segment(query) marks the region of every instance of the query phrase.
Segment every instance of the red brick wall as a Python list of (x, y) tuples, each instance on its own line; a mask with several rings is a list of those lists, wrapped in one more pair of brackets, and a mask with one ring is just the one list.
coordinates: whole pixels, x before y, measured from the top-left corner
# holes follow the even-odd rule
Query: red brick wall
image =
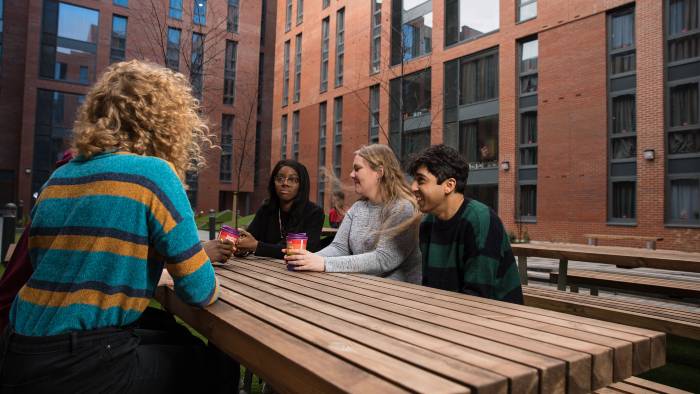
[[(444, 62), (493, 47), (499, 47), (499, 161), (511, 162), (510, 171), (499, 170), (499, 214), (508, 228), (515, 230), (515, 194), (516, 188), (517, 40), (536, 34), (539, 38), (539, 125), (538, 222), (524, 226), (534, 240), (584, 243), (584, 233), (651, 235), (664, 237), (658, 248), (700, 251), (700, 229), (665, 227), (664, 222), (664, 175), (663, 107), (664, 102), (662, 0), (538, 0), (538, 18), (515, 24), (515, 1), (500, 0), (500, 27), (498, 32), (444, 49), (444, 0), (433, 0), (433, 54), (403, 64), (405, 75), (431, 66), (432, 82), (432, 115), (431, 142), (442, 142), (442, 99)], [(285, 1), (277, 2), (278, 26), (272, 137), (272, 164), (279, 158), (281, 114), (289, 114), (288, 140), (291, 145), (291, 112), (301, 110), (301, 145), (311, 151), (299, 157), (312, 173), (312, 196), (316, 195), (315, 188), (317, 164), (318, 103), (325, 100), (328, 104), (327, 165), (332, 165), (333, 98), (342, 95), (344, 99), (343, 142), (343, 180), (348, 181), (347, 173), (352, 160), (352, 152), (367, 141), (368, 111), (368, 86), (381, 83), (380, 118), (383, 130), (388, 132), (389, 116), (389, 81), (401, 74), (401, 66), (389, 67), (391, 1), (384, 1), (382, 13), (382, 72), (369, 76), (371, 4), (332, 0), (329, 9), (321, 10), (320, 2), (305, 2), (304, 23), (295, 25), (296, 5), (294, 0), (292, 31), (284, 33)], [(629, 3), (636, 3), (638, 151), (637, 225), (629, 227), (607, 225), (607, 129), (606, 12)], [(336, 10), (345, 6), (345, 81), (343, 87), (334, 90), (335, 34)], [(330, 16), (329, 92), (319, 94), (321, 19)], [(294, 35), (303, 32), (302, 94), (300, 103), (292, 103), (294, 59)], [(291, 39), (290, 76), (290, 106), (281, 107), (283, 52), (283, 42)], [(655, 149), (656, 161), (644, 161), (641, 155), (644, 149)], [(641, 246), (639, 242), (616, 242), (620, 245)], [(387, 143), (386, 135), (381, 131), (380, 142)]]

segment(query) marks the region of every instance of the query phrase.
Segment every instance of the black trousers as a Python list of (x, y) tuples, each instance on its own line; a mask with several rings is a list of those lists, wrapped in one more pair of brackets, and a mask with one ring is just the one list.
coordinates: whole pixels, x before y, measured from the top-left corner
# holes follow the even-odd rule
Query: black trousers
[(8, 328), (2, 338), (0, 346), (0, 394), (18, 393), (159, 393), (196, 392), (237, 393), (239, 374), (238, 364), (213, 346), (208, 346), (192, 335), (165, 312), (148, 308), (139, 322), (131, 327), (76, 332), (46, 337), (30, 337), (17, 334)]

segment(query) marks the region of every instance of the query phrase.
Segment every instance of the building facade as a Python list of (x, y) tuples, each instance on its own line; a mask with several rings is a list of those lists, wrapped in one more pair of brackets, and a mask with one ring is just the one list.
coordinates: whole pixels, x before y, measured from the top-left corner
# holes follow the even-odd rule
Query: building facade
[[(362, 145), (376, 142), (389, 144), (401, 159), (432, 144), (445, 143), (458, 149), (470, 163), (467, 194), (495, 208), (509, 230), (537, 240), (585, 243), (584, 233), (660, 236), (659, 248), (700, 251), (700, 105), (698, 94), (700, 79), (700, 11), (697, 0), (365, 0), (321, 0), (317, 1), (281, 0), (278, 5), (271, 164), (283, 157), (297, 158), (310, 169), (313, 197), (327, 205), (332, 187), (322, 175), (324, 168), (333, 172), (348, 185), (354, 151)], [(642, 246), (635, 242), (620, 241), (617, 245)]]
[(196, 211), (232, 209), (234, 191), (240, 192), (239, 209), (244, 215), (258, 203), (254, 189), (258, 184), (256, 161), (268, 163), (269, 139), (264, 138), (271, 126), (271, 75), (274, 59), (276, 0), (1, 0), (0, 5), (0, 116), (4, 123), (0, 132), (0, 203), (13, 202), (20, 204), (25, 215), (31, 207), (34, 197), (53, 170), (53, 165), (70, 145), (71, 131), (76, 112), (90, 86), (107, 66), (118, 61), (134, 59), (145, 60), (166, 66), (185, 75), (191, 81), (194, 94), (202, 101), (204, 115), (208, 118), (215, 147), (206, 150), (208, 167), (199, 173), (187, 176), (188, 194)]

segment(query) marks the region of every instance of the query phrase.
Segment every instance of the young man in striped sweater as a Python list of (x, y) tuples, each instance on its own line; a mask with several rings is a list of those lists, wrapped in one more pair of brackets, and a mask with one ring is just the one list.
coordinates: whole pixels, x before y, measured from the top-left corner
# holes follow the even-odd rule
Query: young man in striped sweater
[(468, 175), (468, 164), (455, 149), (442, 145), (435, 145), (415, 155), (407, 170), (413, 177), (412, 190), (417, 199), (420, 210), (427, 214), (421, 224), (419, 234), (423, 265), (423, 285), (498, 300), (522, 304), (523, 298), (517, 267), (504, 226), (495, 212), (482, 203), (465, 197), (464, 192)]

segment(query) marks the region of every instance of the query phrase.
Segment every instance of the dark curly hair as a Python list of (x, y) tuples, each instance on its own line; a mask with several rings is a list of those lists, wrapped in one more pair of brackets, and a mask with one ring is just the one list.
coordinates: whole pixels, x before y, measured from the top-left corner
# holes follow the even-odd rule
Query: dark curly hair
[(407, 166), (407, 172), (414, 177), (421, 166), (425, 166), (429, 172), (436, 176), (438, 184), (442, 184), (446, 179), (453, 178), (456, 182), (455, 192), (463, 194), (468, 179), (469, 167), (467, 162), (456, 149), (442, 144), (429, 147), (411, 157)]

